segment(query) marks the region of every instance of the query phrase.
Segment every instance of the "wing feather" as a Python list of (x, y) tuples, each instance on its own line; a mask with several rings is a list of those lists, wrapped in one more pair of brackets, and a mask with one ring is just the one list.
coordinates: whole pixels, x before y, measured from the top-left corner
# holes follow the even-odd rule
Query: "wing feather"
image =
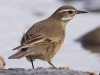
[(13, 50), (25, 48), (29, 47), (35, 44), (43, 41), (44, 40), (43, 36), (39, 35), (37, 36), (31, 37), (23, 43), (21, 43), (23, 44), (19, 46), (13, 49)]

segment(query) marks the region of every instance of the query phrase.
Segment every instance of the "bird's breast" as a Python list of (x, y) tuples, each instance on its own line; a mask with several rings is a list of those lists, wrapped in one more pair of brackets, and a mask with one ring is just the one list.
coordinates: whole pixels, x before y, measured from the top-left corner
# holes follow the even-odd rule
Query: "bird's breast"
[(52, 26), (48, 28), (47, 28), (44, 33), (45, 33), (45, 36), (51, 40), (56, 41), (58, 41), (64, 39), (65, 35), (65, 29), (61, 27), (57, 26)]

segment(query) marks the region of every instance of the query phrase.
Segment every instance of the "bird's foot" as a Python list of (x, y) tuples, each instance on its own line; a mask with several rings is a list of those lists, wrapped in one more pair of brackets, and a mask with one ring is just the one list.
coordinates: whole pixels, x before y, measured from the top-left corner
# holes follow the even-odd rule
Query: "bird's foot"
[(58, 67), (60, 68), (54, 67), (49, 67), (49, 69), (56, 69), (60, 70), (58, 69), (63, 70), (73, 70), (69, 67)]
[(59, 69), (69, 70), (73, 70), (69, 67), (59, 67)]

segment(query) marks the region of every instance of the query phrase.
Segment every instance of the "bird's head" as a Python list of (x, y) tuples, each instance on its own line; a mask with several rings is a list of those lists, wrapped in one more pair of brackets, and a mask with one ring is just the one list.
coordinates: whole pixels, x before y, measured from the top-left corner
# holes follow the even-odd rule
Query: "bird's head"
[(75, 8), (71, 6), (63, 6), (59, 8), (52, 14), (51, 18), (52, 17), (58, 20), (60, 20), (65, 22), (71, 20), (75, 15), (83, 13), (88, 13), (86, 11), (82, 11), (78, 10)]

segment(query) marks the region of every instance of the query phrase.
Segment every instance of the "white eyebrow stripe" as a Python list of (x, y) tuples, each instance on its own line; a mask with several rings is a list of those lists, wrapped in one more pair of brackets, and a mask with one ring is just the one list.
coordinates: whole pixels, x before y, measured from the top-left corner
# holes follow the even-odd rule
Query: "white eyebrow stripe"
[(62, 10), (58, 12), (62, 13), (61, 12), (67, 11), (69, 10)]
[[(65, 10), (58, 11), (61, 12), (59, 13), (69, 11), (71, 10), (69, 9)], [(70, 11), (75, 11), (76, 10), (72, 10)]]

